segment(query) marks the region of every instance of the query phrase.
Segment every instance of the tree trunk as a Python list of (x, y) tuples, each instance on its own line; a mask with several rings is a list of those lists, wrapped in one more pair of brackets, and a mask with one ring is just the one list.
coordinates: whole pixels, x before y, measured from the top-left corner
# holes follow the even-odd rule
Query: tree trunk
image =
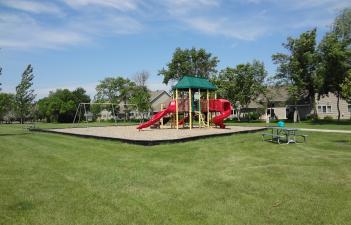
[[(248, 111), (247, 114), (248, 118), (248, 122), (250, 122), (250, 112)], [(248, 104), (245, 104), (246, 109), (248, 110), (248, 106)]]
[(341, 94), (337, 93), (337, 103), (338, 117), (338, 121), (340, 121), (340, 113), (341, 115), (340, 110), (340, 95)]
[(310, 99), (310, 103), (312, 106), (313, 113), (314, 119), (317, 119), (317, 114), (316, 105), (315, 96), (314, 95), (312, 96), (311, 94)]

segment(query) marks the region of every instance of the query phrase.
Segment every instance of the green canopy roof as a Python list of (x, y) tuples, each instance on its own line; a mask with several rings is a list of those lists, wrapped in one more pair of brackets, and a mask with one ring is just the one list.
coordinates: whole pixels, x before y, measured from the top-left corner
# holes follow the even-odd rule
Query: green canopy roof
[(184, 76), (179, 81), (173, 88), (174, 89), (190, 89), (188, 88), (194, 89), (211, 90), (215, 90), (217, 89), (215, 85), (210, 82), (209, 81), (208, 79), (191, 76), (186, 76), (188, 75)]

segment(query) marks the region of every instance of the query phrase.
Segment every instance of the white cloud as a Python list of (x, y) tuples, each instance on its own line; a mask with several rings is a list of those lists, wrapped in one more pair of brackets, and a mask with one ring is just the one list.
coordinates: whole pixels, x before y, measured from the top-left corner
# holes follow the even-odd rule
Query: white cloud
[(63, 14), (62, 10), (56, 5), (51, 3), (45, 2), (26, 1), (22, 0), (1, 0), (0, 4), (4, 5), (7, 7), (13, 8), (19, 10), (31, 13), (39, 14), (42, 13), (52, 14), (61, 15)]
[(348, 0), (307, 0), (299, 1), (287, 0), (282, 2), (288, 2), (286, 3), (290, 4), (293, 9), (304, 9), (308, 8), (310, 9), (312, 8), (325, 7), (329, 10), (335, 11), (336, 10), (340, 10), (346, 7), (351, 5), (351, 2)]
[(127, 16), (112, 14), (107, 14), (103, 15), (98, 15), (100, 16), (92, 15), (84, 15), (76, 18), (69, 23), (68, 28), (79, 31), (83, 33), (88, 34), (92, 36), (109, 36), (131, 34), (140, 32), (143, 28), (142, 24), (135, 19)]
[(84, 44), (92, 41), (98, 36), (111, 36), (128, 34), (140, 32), (143, 26), (138, 21), (126, 16), (118, 16), (110, 14), (97, 17), (95, 16), (86, 16), (74, 17), (67, 22), (55, 26), (41, 23), (29, 15), (21, 13), (13, 14), (8, 14), (4, 13), (0, 15), (0, 27), (4, 30), (0, 34), (0, 47), (3, 47), (19, 49), (31, 49), (35, 48), (56, 49), (64, 48), (68, 46), (72, 46)]
[(218, 7), (220, 5), (220, 1), (218, 0), (172, 0), (168, 0), (163, 3), (164, 5), (167, 9), (170, 14), (175, 15), (180, 15), (192, 12), (192, 13), (197, 10), (199, 10), (210, 9), (214, 7)]
[(110, 7), (119, 10), (124, 11), (135, 10), (137, 7), (137, 2), (134, 0), (64, 0), (64, 2), (74, 8), (78, 8), (86, 6), (93, 6)]
[(250, 41), (255, 39), (265, 34), (269, 29), (264, 23), (264, 18), (260, 15), (259, 18), (251, 17), (253, 18), (236, 18), (238, 19), (232, 18), (212, 18), (200, 17), (190, 18), (183, 21), (192, 28), (201, 32), (212, 35), (219, 35), (242, 40), (246, 40)]
[(29, 16), (24, 14), (0, 14), (0, 26), (5, 31), (0, 33), (0, 47), (19, 48), (23, 49), (34, 48), (49, 48), (54, 49), (59, 48), (63, 46), (76, 44), (78, 43), (85, 42), (89, 39), (81, 34), (72, 30), (68, 30), (61, 28), (50, 27), (46, 27), (40, 24), (35, 20)]

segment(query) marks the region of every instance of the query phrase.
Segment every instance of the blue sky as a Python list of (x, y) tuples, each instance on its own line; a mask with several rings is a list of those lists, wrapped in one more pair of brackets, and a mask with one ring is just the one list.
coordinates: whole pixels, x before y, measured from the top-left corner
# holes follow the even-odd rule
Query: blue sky
[(96, 84), (105, 77), (118, 75), (131, 78), (138, 71), (147, 70), (151, 75), (148, 86), (152, 89), (169, 89), (162, 84), (162, 78), (156, 73), (169, 62), (176, 47), (187, 48), (204, 48), (220, 59), (218, 69), (258, 59), (264, 62), (269, 73), (274, 75), (275, 67), (271, 61), (271, 54), (284, 51), (281, 44), (289, 36), (296, 36), (300, 33), (314, 27), (318, 28), (319, 39), (329, 29), (334, 18), (341, 9), (351, 6), (351, 1), (347, 0), (195, 0), (143, 0), (54, 0), (48, 1), (0, 0), (0, 64), (3, 68), (3, 74), (0, 78), (3, 91), (13, 92), (26, 65), (31, 63), (34, 68), (36, 92), (39, 98), (47, 95), (49, 91), (58, 88), (67, 88), (72, 89), (80, 86), (85, 88), (92, 97)]

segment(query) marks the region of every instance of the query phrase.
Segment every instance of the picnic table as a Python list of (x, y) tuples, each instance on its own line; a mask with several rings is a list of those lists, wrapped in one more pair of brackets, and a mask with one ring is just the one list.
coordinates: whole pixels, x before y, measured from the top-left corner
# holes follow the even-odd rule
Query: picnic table
[[(267, 127), (267, 133), (263, 133), (262, 136), (262, 140), (264, 141), (268, 141), (275, 142), (279, 144), (283, 142), (287, 144), (293, 143), (297, 143), (297, 137), (302, 137), (304, 142), (306, 142), (307, 135), (298, 134), (299, 129), (295, 128), (290, 128), (275, 126), (269, 126), (271, 127)], [(267, 139), (265, 139), (265, 137), (270, 137)]]

